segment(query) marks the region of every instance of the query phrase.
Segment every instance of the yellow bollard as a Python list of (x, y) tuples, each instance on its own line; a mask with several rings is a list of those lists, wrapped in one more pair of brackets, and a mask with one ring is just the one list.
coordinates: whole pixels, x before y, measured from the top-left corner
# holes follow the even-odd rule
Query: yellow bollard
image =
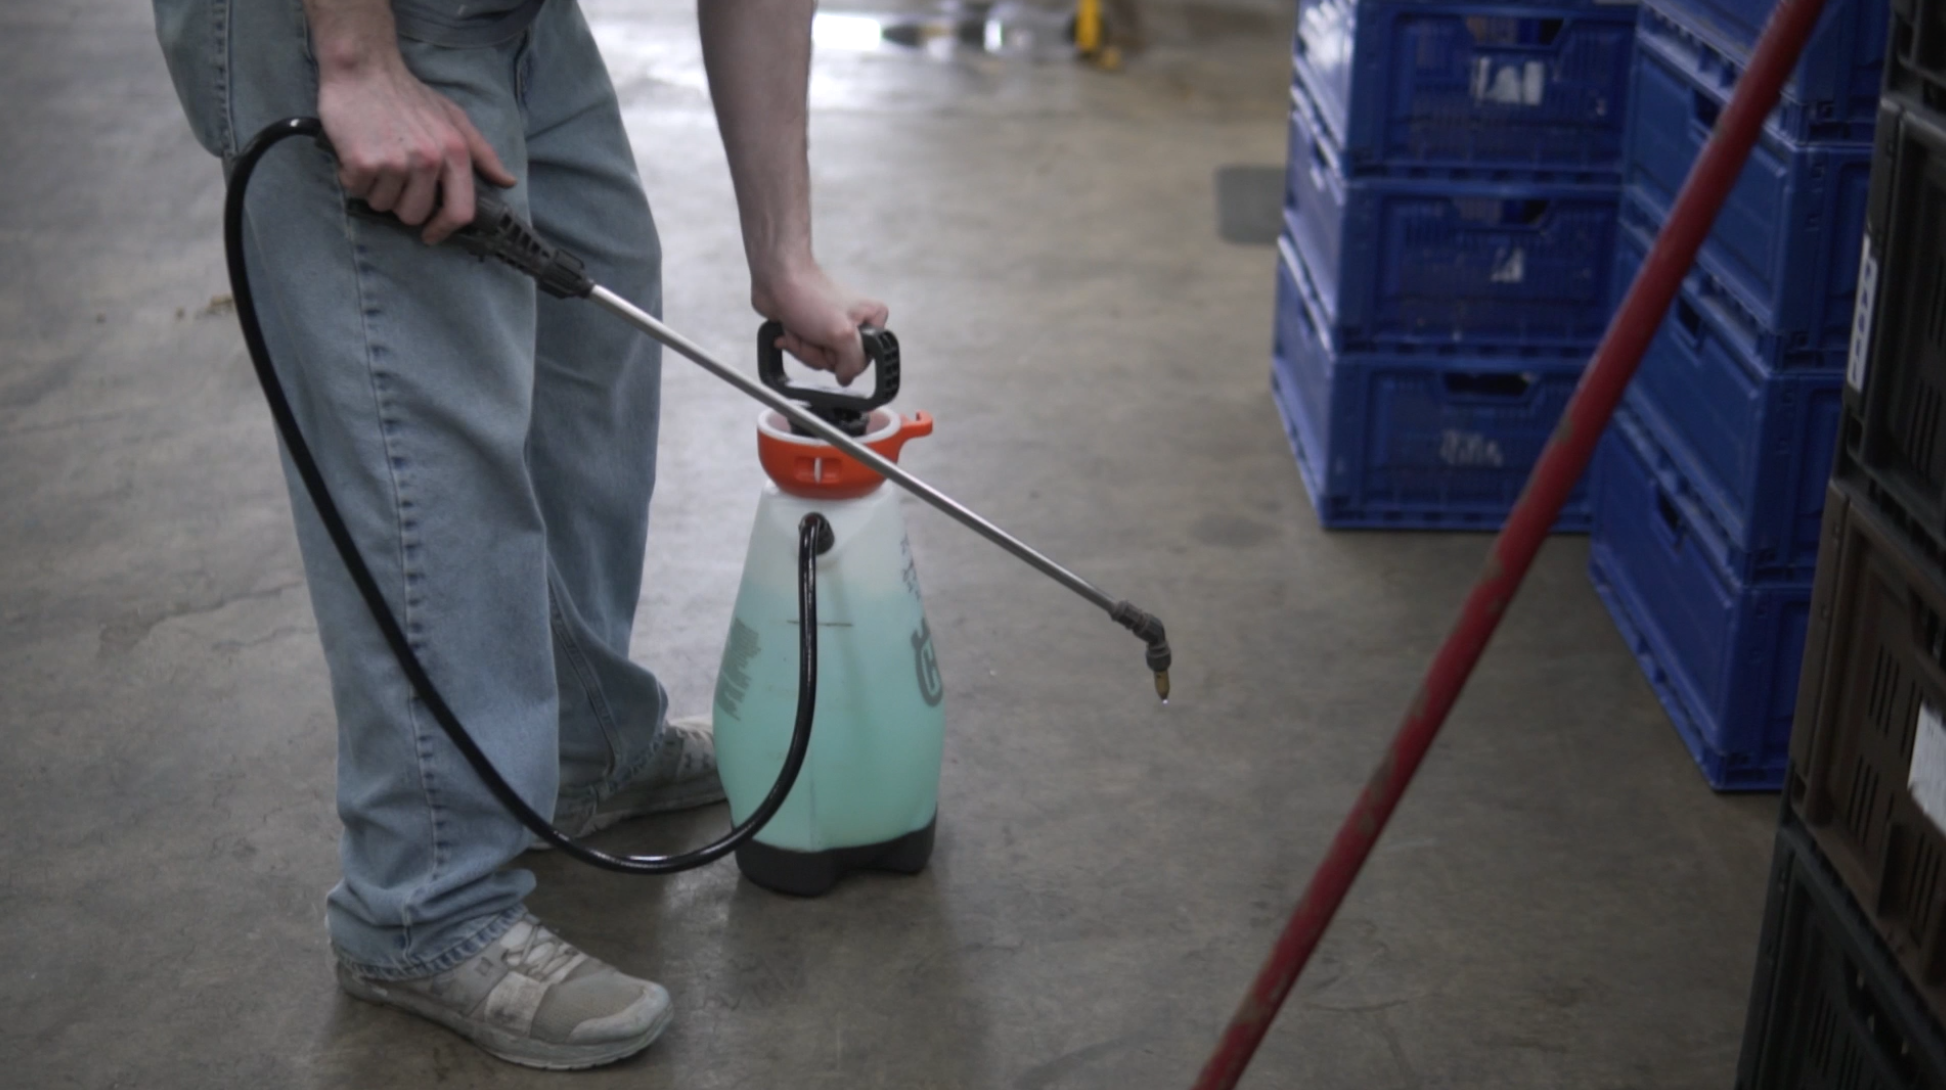
[(1074, 43), (1078, 56), (1106, 72), (1120, 69), (1121, 59), (1120, 48), (1107, 44), (1100, 0), (1077, 0), (1074, 30)]

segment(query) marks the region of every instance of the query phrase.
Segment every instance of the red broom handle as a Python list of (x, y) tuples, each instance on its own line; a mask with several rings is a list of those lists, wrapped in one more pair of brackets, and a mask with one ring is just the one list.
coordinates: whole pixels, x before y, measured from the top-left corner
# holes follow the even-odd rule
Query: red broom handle
[(1395, 738), (1345, 820), (1194, 1086), (1195, 1090), (1233, 1090), (1341, 904), (1448, 715), (1573, 488), (1589, 464), (1594, 448), (1743, 166), (1823, 10), (1825, 0), (1780, 0), (1712, 133), (1508, 519), (1456, 623), (1433, 660)]

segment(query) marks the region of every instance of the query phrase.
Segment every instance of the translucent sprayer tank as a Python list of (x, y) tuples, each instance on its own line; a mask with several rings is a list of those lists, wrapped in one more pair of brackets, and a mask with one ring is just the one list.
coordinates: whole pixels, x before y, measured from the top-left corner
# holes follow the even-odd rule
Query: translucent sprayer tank
[[(740, 822), (758, 806), (782, 767), (794, 723), (799, 682), (797, 577), (798, 523), (811, 510), (823, 514), (834, 530), (834, 545), (817, 559), (819, 673), (812, 740), (804, 768), (783, 808), (736, 856), (744, 875), (764, 887), (801, 895), (821, 894), (848, 870), (919, 871), (931, 855), (943, 745), (944, 693), (896, 489), (822, 440), (794, 433), (782, 415), (768, 410), (758, 420), (760, 454), (769, 478), (760, 501), (715, 692), (714, 720), (721, 773), (734, 819)], [(865, 419), (861, 441), (894, 461), (907, 440), (931, 434), (932, 418), (876, 409)]]

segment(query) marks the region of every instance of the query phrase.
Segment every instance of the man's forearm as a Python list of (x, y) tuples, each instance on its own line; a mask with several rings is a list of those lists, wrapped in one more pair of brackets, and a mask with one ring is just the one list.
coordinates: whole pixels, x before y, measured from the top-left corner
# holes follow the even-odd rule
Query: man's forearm
[(756, 290), (811, 266), (812, 259), (806, 117), (811, 23), (816, 0), (697, 0), (703, 50), (712, 95), (735, 186), (747, 256)]
[(322, 75), (354, 70), (400, 57), (390, 0), (302, 0)]

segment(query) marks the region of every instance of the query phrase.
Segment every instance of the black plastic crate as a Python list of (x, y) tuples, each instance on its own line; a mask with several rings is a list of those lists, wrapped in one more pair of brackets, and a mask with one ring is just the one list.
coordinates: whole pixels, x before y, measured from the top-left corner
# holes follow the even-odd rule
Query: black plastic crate
[(1851, 437), (1850, 457), (1937, 543), (1946, 543), (1946, 117), (1909, 102), (1882, 131), (1875, 155), (1867, 234), (1859, 277), (1861, 302), (1847, 377), (1860, 424)]
[(1900, 142), (1900, 122), (1907, 97), (1890, 91), (1881, 97), (1872, 153), (1866, 213), (1856, 274), (1851, 328), (1847, 348), (1845, 400), (1848, 409), (1862, 420), (1864, 383), (1869, 369), (1879, 301), (1878, 292), (1881, 257), (1885, 249), (1882, 233), (1890, 226), (1889, 202)]
[(1936, 562), (1868, 497), (1840, 478), (1828, 489), (1817, 579), (1813, 590), (1786, 788), (1792, 805), (1934, 1013), (1946, 1012), (1946, 810), (1946, 583)]
[(1939, 1027), (1908, 986), (1810, 839), (1788, 814), (1778, 830), (1759, 956), (1736, 1083), (1738, 1090), (1941, 1090), (1946, 1087), (1946, 1045)]
[(1935, 108), (1946, 107), (1946, 3), (1941, 0), (1891, 0), (1886, 82), (1889, 87), (1907, 93)]

